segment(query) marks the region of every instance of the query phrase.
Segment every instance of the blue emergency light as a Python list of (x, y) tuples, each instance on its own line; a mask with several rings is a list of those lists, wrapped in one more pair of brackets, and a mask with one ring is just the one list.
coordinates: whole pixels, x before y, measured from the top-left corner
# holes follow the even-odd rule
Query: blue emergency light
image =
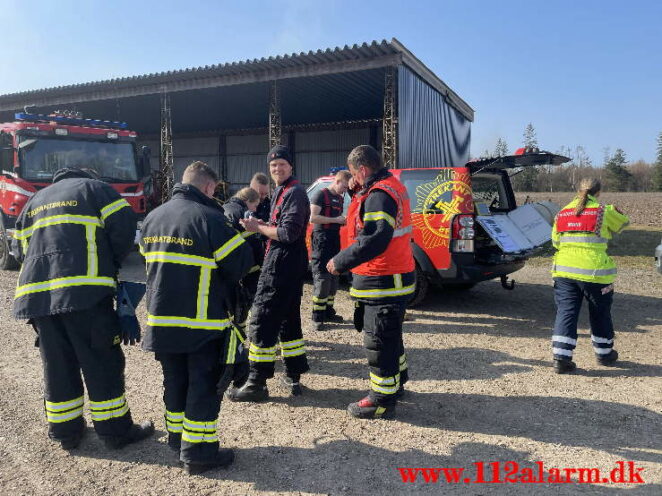
[(128, 124), (124, 122), (114, 121), (110, 121), (95, 119), (89, 119), (55, 115), (54, 116), (41, 114), (17, 113), (15, 115), (15, 119), (20, 121), (43, 122), (55, 122), (61, 124), (94, 127), (104, 127), (124, 129), (128, 128)]

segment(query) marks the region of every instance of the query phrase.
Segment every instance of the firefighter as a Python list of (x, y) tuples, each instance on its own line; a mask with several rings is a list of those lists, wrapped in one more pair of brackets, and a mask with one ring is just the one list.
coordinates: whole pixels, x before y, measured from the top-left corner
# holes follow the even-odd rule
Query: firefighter
[(338, 284), (338, 277), (329, 273), (326, 269), (327, 262), (340, 251), (340, 226), (346, 222), (343, 213), (344, 194), (347, 190), (351, 173), (345, 169), (336, 173), (333, 183), (329, 187), (320, 189), (311, 200), (311, 214), (310, 221), (314, 226), (311, 239), (312, 252), (311, 259), (311, 264), (313, 279), (312, 316), (314, 330), (322, 330), (325, 322), (343, 322), (343, 318), (335, 313), (334, 302)]
[[(254, 216), (260, 200), (259, 192), (249, 187), (245, 187), (238, 191), (228, 202), (223, 205), (225, 216), (235, 230), (241, 233), (244, 238), (252, 249), (254, 263), (247, 274), (238, 285), (234, 285), (234, 299), (232, 303), (233, 311), (233, 321), (245, 341), (248, 314), (256, 293), (259, 273), (264, 256), (263, 242), (257, 233), (246, 231), (239, 221), (245, 218)], [(248, 356), (242, 346), (241, 360), (235, 364), (235, 373), (233, 379), (233, 386), (237, 388), (242, 386), (248, 376)]]
[(143, 224), (140, 245), (147, 267), (147, 290), (146, 294), (147, 328), (143, 344), (144, 349), (154, 352), (163, 370), (164, 382), (165, 421), (169, 447), (178, 453), (189, 475), (232, 464), (234, 457), (232, 449), (220, 449), (216, 427), (221, 397), (217, 388), (227, 372), (231, 374), (240, 338), (228, 316), (227, 289), (243, 278), (253, 264), (251, 250), (244, 238), (227, 224), (222, 209), (213, 198), (217, 175), (211, 168), (202, 162), (194, 162), (184, 170), (182, 183), (173, 188), (172, 199), (149, 214)]
[(84, 393), (81, 369), (89, 396), (91, 416), (95, 430), (108, 448), (116, 449), (150, 436), (155, 430), (150, 421), (134, 425), (125, 396), (124, 383), (125, 358), (120, 346), (122, 337), (113, 302), (117, 275), (121, 262), (131, 250), (135, 236), (136, 218), (128, 203), (109, 185), (96, 179), (92, 171), (66, 168), (54, 173), (53, 184), (37, 192), (28, 202), (17, 219), (15, 236), (19, 259), (23, 264), (15, 294), (14, 314), (17, 319), (29, 319), (38, 335), (37, 341), (43, 364), (45, 388), (44, 402), (49, 437), (68, 450), (78, 446), (85, 432), (85, 422), (83, 417)]
[(249, 353), (250, 375), (245, 385), (232, 393), (230, 398), (235, 401), (261, 401), (268, 398), (267, 379), (273, 377), (276, 357), (276, 347), (279, 340), (286, 371), (283, 381), (290, 388), (292, 396), (301, 394), (300, 375), (309, 370), (302, 334), (300, 308), (304, 278), (307, 271), (307, 254), (305, 235), (310, 213), (310, 204), (305, 191), (294, 177), (291, 157), (287, 147), (277, 145), (269, 153), (268, 158), (271, 175), (277, 186), (272, 199), (270, 222), (266, 223), (253, 217), (241, 221), (246, 231), (257, 232), (269, 238), (256, 294), (249, 321), (250, 348)]
[(414, 262), (411, 247), (411, 231), (410, 204), (405, 187), (383, 166), (379, 153), (372, 146), (362, 145), (351, 151), (347, 161), (353, 180), (359, 189), (353, 196), (347, 217), (347, 226), (350, 245), (327, 263), (327, 271), (336, 275), (350, 269), (352, 273), (352, 286), (349, 294), (356, 300), (355, 325), (363, 331), (370, 372), (371, 390), (365, 398), (349, 405), (348, 410), (353, 417), (372, 419), (394, 416), (397, 399), (404, 393), (403, 387), (408, 378), (407, 362), (402, 339), (402, 326), (406, 305), (415, 289)]
[(614, 289), (613, 284), (617, 271), (614, 261), (607, 253), (608, 242), (614, 233), (618, 233), (629, 224), (628, 218), (612, 205), (603, 205), (598, 202), (601, 186), (600, 181), (588, 178), (581, 181), (577, 197), (557, 214), (552, 231), (552, 241), (556, 250), (552, 271), (557, 312), (552, 339), (553, 360), (555, 372), (561, 374), (575, 371), (576, 365), (572, 359), (577, 340), (577, 322), (583, 299), (588, 301), (592, 343), (598, 364), (607, 366), (615, 364), (619, 354), (613, 349), (614, 335), (611, 312)]
[(265, 222), (269, 222), (271, 208), (270, 187), (269, 179), (265, 173), (261, 172), (255, 173), (250, 182), (249, 186), (259, 194), (259, 203), (256, 209), (256, 214), (257, 218), (262, 220)]

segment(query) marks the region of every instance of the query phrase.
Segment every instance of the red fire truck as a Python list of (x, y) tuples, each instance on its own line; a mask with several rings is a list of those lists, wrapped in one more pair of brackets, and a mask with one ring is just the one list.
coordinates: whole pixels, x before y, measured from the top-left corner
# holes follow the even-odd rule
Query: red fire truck
[(145, 186), (150, 173), (148, 148), (137, 149), (135, 132), (128, 130), (126, 123), (83, 118), (77, 113), (57, 111), (49, 115), (22, 113), (17, 113), (13, 122), (0, 123), (0, 269), (13, 269), (19, 266), (11, 253), (9, 240), (13, 235), (16, 220), (25, 204), (35, 192), (51, 184), (54, 172), (64, 167), (90, 168), (96, 171), (100, 179), (107, 182), (126, 199), (139, 217), (144, 217), (146, 209)]

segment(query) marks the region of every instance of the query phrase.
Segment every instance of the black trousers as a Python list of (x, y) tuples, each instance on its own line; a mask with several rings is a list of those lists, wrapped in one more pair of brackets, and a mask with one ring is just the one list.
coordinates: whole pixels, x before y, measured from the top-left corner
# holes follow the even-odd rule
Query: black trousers
[(313, 231), (311, 243), (312, 247), (311, 266), (313, 278), (312, 319), (315, 322), (323, 322), (327, 316), (332, 316), (336, 313), (334, 309), (335, 297), (338, 286), (338, 277), (331, 274), (326, 270), (326, 265), (340, 250), (340, 245), (339, 232), (330, 230), (325, 231), (321, 230)]
[(89, 396), (91, 416), (94, 427), (99, 436), (111, 438), (124, 436), (133, 423), (124, 393), (125, 387), (124, 378), (125, 358), (120, 346), (119, 328), (112, 298), (108, 297), (87, 310), (35, 318), (31, 320), (39, 337), (39, 346), (43, 364), (45, 388), (44, 404), (49, 427), (49, 437), (56, 440), (64, 440), (79, 435), (84, 428), (83, 414), (84, 392), (81, 369)]
[(401, 386), (408, 381), (408, 366), (402, 336), (402, 327), (406, 306), (406, 300), (386, 303), (368, 303), (360, 302), (356, 310), (359, 314), (363, 313), (363, 338), (370, 371), (370, 377), (371, 389), (369, 395), (372, 401), (378, 405), (387, 406), (396, 404), (395, 394)]
[(584, 282), (567, 278), (554, 278), (554, 295), (557, 311), (552, 338), (553, 355), (555, 359), (571, 360), (577, 343), (577, 324), (583, 300), (587, 301), (588, 305), (592, 342), (594, 351), (598, 357), (609, 354), (613, 348), (614, 334), (611, 312), (613, 297), (613, 288), (609, 288), (610, 285)]
[(176, 444), (181, 440), (180, 460), (187, 463), (203, 463), (213, 461), (219, 448), (217, 429), (217, 423), (222, 397), (216, 392), (222, 369), (221, 360), (223, 340), (217, 339), (206, 344), (194, 353), (156, 353), (156, 359), (161, 363), (164, 379), (165, 421), (171, 444)]
[(259, 279), (258, 287), (249, 322), (249, 334), (250, 338), (249, 353), (250, 375), (254, 378), (266, 379), (274, 376), (277, 345), (279, 341), (287, 375), (294, 378), (309, 370), (302, 333), (300, 308), (303, 289), (304, 267), (299, 262), (287, 272), (282, 269), (276, 272), (265, 264)]

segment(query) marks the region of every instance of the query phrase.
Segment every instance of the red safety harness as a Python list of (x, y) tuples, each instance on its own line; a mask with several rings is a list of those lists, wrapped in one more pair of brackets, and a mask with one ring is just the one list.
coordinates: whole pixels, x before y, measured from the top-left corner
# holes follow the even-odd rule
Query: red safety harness
[[(290, 179), (287, 185), (282, 188), (277, 197), (275, 205), (270, 217), (270, 225), (276, 226), (280, 216), (281, 207), (284, 200), (285, 193), (293, 186), (297, 185), (299, 182), (295, 179)], [(268, 253), (271, 246), (273, 240), (269, 237), (266, 248), (265, 255)]]

